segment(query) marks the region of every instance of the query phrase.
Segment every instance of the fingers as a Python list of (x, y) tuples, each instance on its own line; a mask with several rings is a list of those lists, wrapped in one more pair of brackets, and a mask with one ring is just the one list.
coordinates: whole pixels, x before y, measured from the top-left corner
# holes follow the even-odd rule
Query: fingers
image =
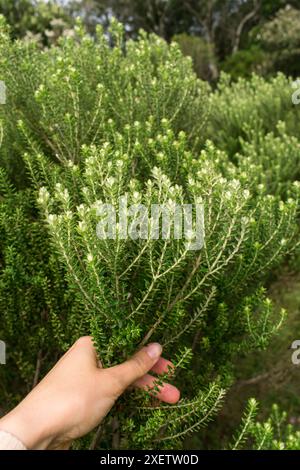
[(142, 377), (153, 367), (160, 357), (162, 351), (162, 347), (157, 343), (152, 343), (139, 351), (131, 358), (122, 364), (113, 367), (109, 369), (110, 373), (116, 378), (120, 386), (120, 393), (125, 390), (128, 386), (132, 384), (137, 380)]
[(96, 350), (94, 346), (93, 341), (91, 336), (83, 336), (78, 339), (66, 353), (64, 357), (68, 357), (72, 356), (72, 361), (76, 357), (78, 361), (83, 364), (86, 363), (86, 364), (95, 365), (101, 368), (101, 364), (98, 359)]
[[(156, 378), (146, 373), (149, 371), (159, 374), (170, 372), (174, 367), (170, 361), (160, 357), (162, 350), (161, 346), (157, 343), (153, 343), (144, 348), (123, 364), (114, 367), (108, 370), (118, 379), (120, 386), (119, 393), (122, 393), (126, 388), (132, 384), (136, 387), (147, 390), (156, 387)], [(158, 392), (153, 390), (153, 395), (160, 400), (171, 404), (175, 403), (179, 400), (180, 396), (179, 390), (171, 384), (163, 383), (159, 388)]]
[[(180, 391), (174, 386), (170, 384), (163, 383), (163, 385), (158, 387), (160, 391), (156, 392), (149, 392), (158, 399), (162, 401), (167, 403), (174, 404), (178, 402), (180, 398)], [(146, 374), (141, 378), (137, 380), (134, 384), (134, 386), (145, 390), (148, 390), (152, 388), (156, 385), (156, 378), (148, 374)]]
[(174, 365), (170, 361), (160, 357), (159, 359), (154, 365), (151, 369), (151, 371), (157, 374), (171, 373), (169, 374), (172, 375), (172, 371), (174, 371)]
[[(180, 391), (174, 386), (170, 384), (164, 383), (159, 388), (159, 392), (153, 392), (153, 396), (162, 401), (168, 403), (173, 404), (179, 401), (180, 397)], [(172, 370), (174, 370), (174, 365), (169, 361), (165, 359), (160, 357), (159, 359), (151, 369), (151, 371), (157, 374), (172, 373)], [(133, 386), (143, 389), (148, 390), (156, 386), (156, 379), (150, 375), (146, 374), (135, 382)]]
[[(156, 378), (146, 373), (149, 371), (159, 374), (170, 372), (171, 374), (174, 367), (170, 361), (160, 357), (162, 352), (162, 347), (157, 343), (152, 343), (137, 352), (132, 358), (122, 364), (113, 367), (107, 370), (117, 379), (118, 388), (117, 395), (121, 394), (127, 387), (133, 384), (136, 387), (147, 390), (156, 387)], [(88, 362), (92, 365), (99, 364), (96, 351), (93, 344), (92, 338), (89, 335), (78, 339), (66, 354), (67, 355), (78, 356), (78, 360), (77, 364), (84, 362)], [(153, 391), (153, 396), (164, 402), (172, 404), (177, 402), (180, 397), (180, 392), (176, 387), (170, 384), (164, 383), (159, 387), (159, 391)]]

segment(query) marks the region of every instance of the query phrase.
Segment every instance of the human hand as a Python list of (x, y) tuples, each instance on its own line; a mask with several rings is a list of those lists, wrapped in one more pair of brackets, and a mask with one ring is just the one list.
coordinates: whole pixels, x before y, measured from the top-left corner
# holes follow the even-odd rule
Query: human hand
[[(0, 420), (0, 429), (9, 432), (17, 437), (29, 449), (50, 449), (67, 448), (73, 440), (86, 434), (98, 425), (112, 407), (120, 395), (131, 385), (144, 389), (152, 388), (156, 378), (146, 373), (150, 371), (160, 374), (165, 373), (172, 366), (171, 362), (161, 358), (162, 347), (156, 343), (150, 344), (139, 351), (132, 358), (121, 364), (104, 370), (97, 356), (91, 338), (87, 336), (79, 339), (74, 344), (62, 357), (44, 378), (25, 398), (18, 406)], [(172, 385), (164, 383), (155, 394), (156, 398), (168, 403), (175, 403), (179, 400), (180, 394), (179, 390)]]

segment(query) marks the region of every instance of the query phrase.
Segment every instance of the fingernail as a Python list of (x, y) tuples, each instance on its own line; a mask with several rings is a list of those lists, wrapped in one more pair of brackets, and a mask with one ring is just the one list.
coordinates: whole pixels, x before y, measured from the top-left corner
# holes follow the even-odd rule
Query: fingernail
[(151, 343), (146, 347), (147, 353), (151, 359), (159, 358), (162, 352), (162, 346), (158, 343)]

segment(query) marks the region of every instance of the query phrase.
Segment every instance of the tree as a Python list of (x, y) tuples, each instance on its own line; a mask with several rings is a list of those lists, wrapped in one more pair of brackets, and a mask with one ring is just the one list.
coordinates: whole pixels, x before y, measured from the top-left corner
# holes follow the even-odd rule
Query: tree
[(83, 19), (84, 23), (88, 30), (94, 31), (96, 23), (100, 22), (108, 27), (112, 15), (126, 25), (127, 36), (136, 37), (140, 28), (148, 32), (153, 32), (168, 40), (175, 34), (188, 29), (189, 25), (189, 20), (182, 7), (182, 3), (178, 0), (150, 0), (146, 2), (141, 0), (102, 0), (100, 3), (93, 0), (74, 0), (70, 5), (70, 11), (74, 14), (79, 14)]
[(258, 41), (269, 55), (271, 68), (275, 71), (282, 70), (287, 74), (297, 77), (299, 73), (300, 43), (298, 31), (300, 26), (300, 11), (288, 5), (283, 9), (279, 10), (276, 14), (274, 18), (264, 24), (259, 30), (257, 34)]

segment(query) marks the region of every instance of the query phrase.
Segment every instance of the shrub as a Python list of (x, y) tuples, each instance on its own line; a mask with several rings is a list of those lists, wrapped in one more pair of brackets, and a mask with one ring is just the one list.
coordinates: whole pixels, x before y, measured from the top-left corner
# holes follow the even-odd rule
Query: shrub
[(217, 60), (213, 45), (207, 42), (198, 36), (192, 36), (184, 33), (173, 36), (173, 40), (178, 43), (183, 54), (192, 57), (194, 69), (197, 74), (197, 76), (204, 80), (215, 81), (218, 77), (218, 71)]
[[(147, 393), (133, 392), (125, 394), (103, 423), (100, 443), (89, 435), (76, 447), (129, 448), (178, 448), (188, 434), (207, 424), (220, 407), (225, 390), (234, 379), (231, 366), (233, 357), (243, 349), (264, 348), (283, 320), (284, 312), (276, 316), (262, 286), (272, 269), (280, 264), (298, 244), (299, 183), (287, 184), (285, 190), (288, 197), (283, 201), (279, 193), (271, 194), (265, 180), (256, 189), (249, 180), (249, 174), (230, 162), (228, 155), (210, 142), (203, 144), (209, 97), (208, 87), (196, 78), (189, 59), (181, 57), (178, 47), (143, 33), (138, 41), (124, 44), (120, 25), (114, 23), (109, 39), (99, 31), (96, 43), (78, 27), (76, 37), (62, 39), (59, 46), (43, 51), (21, 43), (11, 43), (3, 32), (0, 49), (7, 52), (1, 60), (9, 90), (9, 105), (1, 108), (4, 132), (0, 159), (10, 174), (26, 168), (30, 186), (16, 192), (3, 170), (0, 201), (1, 251), (0, 295), (1, 303), (1, 335), (14, 350), (9, 359), (11, 367), (1, 369), (6, 388), (5, 399), (9, 407), (17, 398), (14, 393), (17, 372), (28, 390), (53, 363), (80, 335), (91, 334), (104, 366), (110, 366), (128, 357), (138, 347), (151, 340), (160, 340), (166, 353), (175, 362), (176, 380), (182, 390), (182, 400), (175, 406), (160, 404)], [(166, 204), (172, 212), (176, 204), (204, 204), (205, 236), (203, 249), (191, 250), (191, 240), (162, 237), (156, 238), (123, 238), (118, 225), (113, 239), (99, 237), (98, 230), (104, 203), (112, 204), (118, 210), (119, 196), (126, 196), (129, 204), (142, 204), (148, 210), (152, 204)], [(130, 221), (138, 235), (144, 222), (139, 213), (133, 212)], [(254, 161), (251, 176), (258, 179), (262, 167)]]
[(110, 118), (114, 122), (116, 134), (126, 125), (138, 121), (143, 122), (146, 116), (152, 116), (154, 125), (159, 129), (161, 118), (170, 119), (174, 131), (185, 130), (189, 139), (198, 140), (201, 136), (201, 130), (204, 125), (207, 112), (207, 97), (208, 86), (196, 78), (190, 58), (183, 58), (178, 45), (174, 44), (170, 47), (161, 39), (154, 35), (147, 36), (142, 32), (138, 41), (123, 42), (122, 27), (113, 21), (109, 41), (99, 26), (96, 41), (84, 34), (82, 27), (78, 23), (74, 37), (60, 39), (60, 46), (41, 51), (37, 45), (20, 42), (10, 42), (3, 26), (0, 56), (2, 80), (9, 84), (8, 91), (8, 106), (2, 106), (0, 112), (4, 119), (4, 147), (2, 151), (2, 165), (6, 167), (11, 175), (22, 185), (24, 178), (21, 161), (18, 169), (20, 178), (15, 174), (16, 158), (18, 162), (26, 144), (16, 125), (18, 120), (22, 120), (36, 145), (57, 161), (72, 160), (77, 163), (82, 144), (97, 144), (104, 141), (103, 130)]
[(215, 93), (210, 95), (210, 107), (211, 113), (209, 123), (208, 136), (215, 142), (218, 147), (227, 151), (231, 157), (241, 149), (241, 137), (245, 140), (251, 140), (253, 133), (259, 133), (276, 132), (278, 121), (285, 122), (287, 135), (299, 136), (300, 108), (292, 103), (292, 95), (294, 91), (292, 87), (292, 81), (282, 74), (268, 80), (254, 74), (249, 80), (241, 78), (236, 82), (231, 82), (230, 75), (222, 74), (221, 78)]
[(256, 415), (259, 408), (258, 404), (255, 399), (249, 399), (240, 428), (230, 448), (234, 450), (240, 449), (263, 450), (299, 450), (300, 446), (300, 433), (296, 423), (289, 423), (287, 417), (287, 413), (281, 410), (276, 403), (273, 405), (269, 417), (264, 421), (256, 419)]
[(225, 60), (222, 64), (222, 70), (236, 80), (240, 77), (247, 78), (251, 78), (252, 73), (257, 73), (264, 76), (268, 71), (270, 59), (266, 53), (261, 47), (256, 44), (252, 44), (246, 49), (242, 49), (231, 55), (227, 56)]

